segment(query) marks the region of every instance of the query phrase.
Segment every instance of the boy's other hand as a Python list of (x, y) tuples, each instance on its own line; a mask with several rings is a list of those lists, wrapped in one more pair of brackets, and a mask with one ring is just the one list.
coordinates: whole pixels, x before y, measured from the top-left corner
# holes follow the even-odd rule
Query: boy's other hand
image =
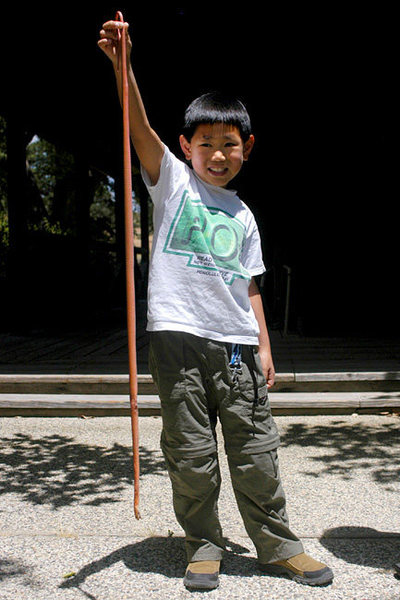
[[(100, 38), (97, 43), (99, 47), (106, 55), (110, 59), (114, 65), (117, 65), (118, 55), (118, 46), (120, 42), (120, 31), (124, 28), (128, 29), (129, 25), (127, 22), (115, 21), (111, 20), (104, 23), (100, 32)], [(132, 45), (128, 32), (126, 37), (127, 41), (127, 58), (129, 61)]]
[(270, 352), (259, 349), (259, 354), (264, 375), (266, 379), (267, 383), (267, 387), (270, 388), (274, 385), (275, 379), (275, 370), (271, 354)]

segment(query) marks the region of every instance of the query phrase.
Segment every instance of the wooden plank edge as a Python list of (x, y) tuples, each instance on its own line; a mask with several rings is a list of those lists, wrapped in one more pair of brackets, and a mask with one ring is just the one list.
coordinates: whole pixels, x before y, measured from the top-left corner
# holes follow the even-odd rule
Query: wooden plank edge
[[(0, 373), (0, 384), (19, 383), (78, 383), (93, 384), (98, 383), (127, 384), (129, 381), (129, 374), (83, 374), (59, 373), (55, 374), (19, 373)], [(276, 374), (276, 383), (305, 382), (325, 382), (374, 381), (400, 381), (400, 371), (368, 371), (346, 372), (305, 372), (298, 373), (284, 372)], [(138, 374), (138, 383), (154, 383), (151, 374)]]
[[(51, 396), (45, 397), (33, 394), (28, 398), (17, 395), (10, 394), (0, 397), (0, 416), (62, 416), (91, 415), (95, 416), (130, 415), (129, 396), (95, 397), (89, 395), (83, 396)], [(392, 411), (400, 410), (400, 394), (374, 396), (369, 398), (359, 394), (345, 394), (346, 398), (341, 398), (336, 394), (318, 394), (314, 397), (304, 394), (301, 398), (295, 397), (291, 394), (270, 396), (270, 406), (273, 414), (327, 414), (350, 413), (362, 411), (380, 412), (385, 410)], [(160, 415), (160, 402), (158, 396), (140, 396), (138, 400), (139, 415)]]

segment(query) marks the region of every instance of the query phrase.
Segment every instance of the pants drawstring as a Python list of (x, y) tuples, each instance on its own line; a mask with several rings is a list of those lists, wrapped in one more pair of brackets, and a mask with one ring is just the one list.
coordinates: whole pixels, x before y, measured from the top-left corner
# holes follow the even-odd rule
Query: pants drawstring
[(231, 357), (229, 365), (232, 370), (233, 374), (233, 381), (236, 382), (238, 378), (238, 375), (242, 373), (241, 362), (242, 348), (241, 344), (232, 344), (232, 350)]

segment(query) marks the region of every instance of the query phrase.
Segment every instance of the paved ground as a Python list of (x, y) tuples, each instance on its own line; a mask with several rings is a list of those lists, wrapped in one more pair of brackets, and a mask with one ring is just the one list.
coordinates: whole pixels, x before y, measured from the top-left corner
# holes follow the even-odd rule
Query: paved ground
[[(130, 423), (127, 417), (103, 418), (3, 418), (0, 423), (0, 600), (99, 600), (204, 598), (205, 594), (190, 593), (181, 585), (185, 564), (182, 533), (173, 516), (169, 483), (159, 448), (160, 417), (140, 417), (141, 473), (141, 521), (136, 521), (133, 515)], [(282, 438), (280, 460), (292, 527), (303, 540), (307, 551), (333, 568), (336, 574), (333, 584), (326, 588), (312, 589), (281, 578), (266, 577), (258, 572), (253, 547), (241, 524), (230, 486), (225, 457), (221, 451), (221, 465), (224, 478), (220, 504), (220, 514), (229, 549), (225, 559), (220, 588), (205, 595), (210, 599), (329, 600), (400, 600), (400, 580), (394, 576), (392, 566), (400, 557), (400, 417), (384, 415), (340, 416), (276, 417)]]

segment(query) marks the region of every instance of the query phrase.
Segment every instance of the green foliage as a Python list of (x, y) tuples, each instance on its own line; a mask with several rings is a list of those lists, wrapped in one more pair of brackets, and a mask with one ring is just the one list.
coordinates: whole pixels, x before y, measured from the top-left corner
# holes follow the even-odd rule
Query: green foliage
[[(40, 223), (31, 223), (35, 228), (60, 235), (77, 236), (78, 203), (83, 200), (78, 197), (79, 185), (76, 162), (71, 154), (42, 139), (35, 137), (27, 147), (27, 159), (30, 172), (35, 186), (39, 194), (42, 206), (37, 210), (41, 214)], [(110, 179), (105, 174), (92, 170), (89, 176), (90, 185), (93, 193), (93, 200), (90, 207), (90, 233), (93, 240), (115, 243), (115, 220), (114, 197)]]
[(4, 118), (0, 114), (0, 214), (7, 209), (7, 204), (7, 161), (6, 138), (6, 123)]
[(94, 239), (111, 243), (115, 243), (115, 201), (112, 186), (112, 180), (104, 174), (93, 170), (92, 169), (91, 174), (92, 183), (94, 191), (93, 197), (93, 201), (90, 207), (90, 214), (91, 234)]
[(8, 223), (8, 216), (6, 212), (2, 211), (0, 213), (0, 247), (7, 247), (8, 245), (9, 232)]
[(9, 243), (8, 217), (6, 212), (0, 209), (0, 275), (5, 272), (6, 266), (6, 260)]
[[(79, 314), (83, 302), (90, 307), (90, 314), (108, 307), (125, 307), (123, 265), (117, 263), (119, 256), (116, 245), (116, 219), (114, 182), (108, 175), (92, 167), (87, 172), (75, 155), (35, 135), (26, 146), (26, 187), (20, 213), (24, 228), (23, 247), (23, 258), (26, 274), (35, 290), (35, 302), (30, 304), (32, 319), (45, 321), (52, 318), (52, 309), (58, 310), (62, 304), (69, 315)], [(6, 276), (9, 258), (16, 259), (10, 255), (7, 189), (7, 160), (6, 121), (0, 115), (0, 306), (6, 296), (2, 290), (9, 290)], [(136, 245), (140, 244), (140, 209), (137, 193), (145, 193), (142, 186), (135, 185), (141, 174), (133, 172), (133, 215)], [(151, 217), (151, 204), (149, 210), (149, 224)]]
[(57, 150), (55, 146), (45, 140), (40, 139), (35, 136), (31, 142), (27, 145), (27, 159), (28, 167), (38, 190), (47, 213), (51, 215), (53, 211), (53, 203), (55, 199), (57, 187), (63, 181), (71, 174), (73, 167), (73, 159), (71, 155), (62, 150)]
[(6, 266), (6, 258), (9, 245), (9, 231), (8, 224), (7, 201), (7, 162), (6, 139), (5, 133), (6, 129), (6, 122), (0, 115), (0, 276), (5, 272)]
[[(68, 238), (72, 240), (79, 236), (79, 221), (80, 201), (91, 201), (89, 209), (89, 239), (95, 246), (94, 254), (99, 256), (98, 260), (112, 260), (112, 248), (115, 243), (115, 204), (113, 186), (113, 181), (105, 174), (93, 169), (89, 172), (88, 183), (89, 188), (86, 197), (82, 190), (75, 157), (64, 149), (55, 146), (47, 140), (34, 136), (26, 147), (27, 180), (26, 225), (33, 244), (35, 239), (47, 240), (51, 249), (51, 240)], [(5, 274), (9, 243), (8, 209), (7, 204), (7, 159), (6, 120), (0, 115), (0, 276)], [(97, 244), (103, 244), (103, 250), (99, 253)]]

